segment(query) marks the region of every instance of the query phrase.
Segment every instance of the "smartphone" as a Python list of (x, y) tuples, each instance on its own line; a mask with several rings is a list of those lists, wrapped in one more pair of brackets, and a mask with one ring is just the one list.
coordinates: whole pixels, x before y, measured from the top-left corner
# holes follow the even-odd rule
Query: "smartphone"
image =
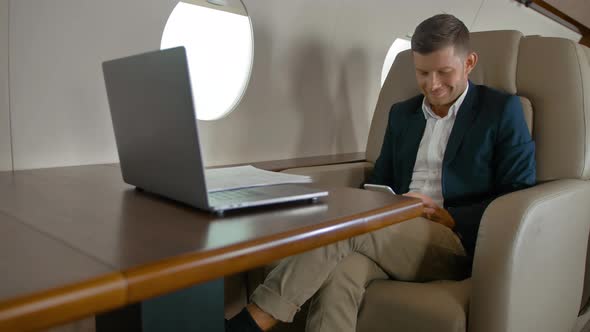
[(394, 195), (396, 194), (392, 188), (388, 186), (384, 185), (368, 184), (364, 184), (364, 189), (369, 190), (384, 192), (389, 193)]

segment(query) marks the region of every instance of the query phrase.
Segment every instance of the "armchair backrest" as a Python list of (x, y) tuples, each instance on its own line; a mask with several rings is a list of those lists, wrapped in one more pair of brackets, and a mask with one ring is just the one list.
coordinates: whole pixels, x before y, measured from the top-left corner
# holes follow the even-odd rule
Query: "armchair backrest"
[(590, 49), (567, 39), (532, 36), (521, 39), (516, 77), (517, 93), (530, 99), (535, 110), (534, 125), (534, 138), (536, 143), (537, 177), (539, 182), (568, 178), (588, 180), (590, 174)]
[(366, 150), (366, 160), (374, 163), (379, 155), (385, 133), (389, 111), (392, 105), (417, 95), (421, 92), (417, 86), (411, 50), (406, 50), (397, 55), (392, 65), (380, 92), (370, 127)]

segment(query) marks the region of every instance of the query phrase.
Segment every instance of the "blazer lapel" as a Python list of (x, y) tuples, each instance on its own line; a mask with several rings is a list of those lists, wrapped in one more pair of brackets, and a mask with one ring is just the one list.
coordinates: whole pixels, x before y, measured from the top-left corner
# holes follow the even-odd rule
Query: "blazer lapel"
[(465, 134), (470, 127), (475, 117), (476, 113), (473, 109), (477, 99), (477, 95), (476, 86), (475, 86), (469, 82), (469, 89), (463, 102), (457, 113), (457, 116), (450, 135), (444, 155), (443, 162), (446, 165), (453, 160), (460, 146)]

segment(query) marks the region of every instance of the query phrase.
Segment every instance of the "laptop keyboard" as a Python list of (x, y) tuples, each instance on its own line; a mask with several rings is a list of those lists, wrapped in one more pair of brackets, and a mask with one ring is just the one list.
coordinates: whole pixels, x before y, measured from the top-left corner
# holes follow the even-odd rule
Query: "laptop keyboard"
[(268, 197), (268, 195), (263, 193), (258, 192), (254, 189), (242, 189), (238, 190), (220, 191), (212, 193), (208, 193), (210, 205), (215, 206), (223, 204), (230, 204), (238, 202), (242, 202), (259, 200)]

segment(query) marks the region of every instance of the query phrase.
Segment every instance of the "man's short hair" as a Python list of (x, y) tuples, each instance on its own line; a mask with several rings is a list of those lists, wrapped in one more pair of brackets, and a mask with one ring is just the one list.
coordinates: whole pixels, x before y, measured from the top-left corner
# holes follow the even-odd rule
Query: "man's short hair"
[(425, 20), (417, 26), (411, 40), (411, 47), (412, 51), (422, 54), (428, 54), (453, 45), (457, 53), (466, 54), (470, 51), (469, 38), (469, 31), (463, 22), (454, 16), (449, 14), (439, 14)]

